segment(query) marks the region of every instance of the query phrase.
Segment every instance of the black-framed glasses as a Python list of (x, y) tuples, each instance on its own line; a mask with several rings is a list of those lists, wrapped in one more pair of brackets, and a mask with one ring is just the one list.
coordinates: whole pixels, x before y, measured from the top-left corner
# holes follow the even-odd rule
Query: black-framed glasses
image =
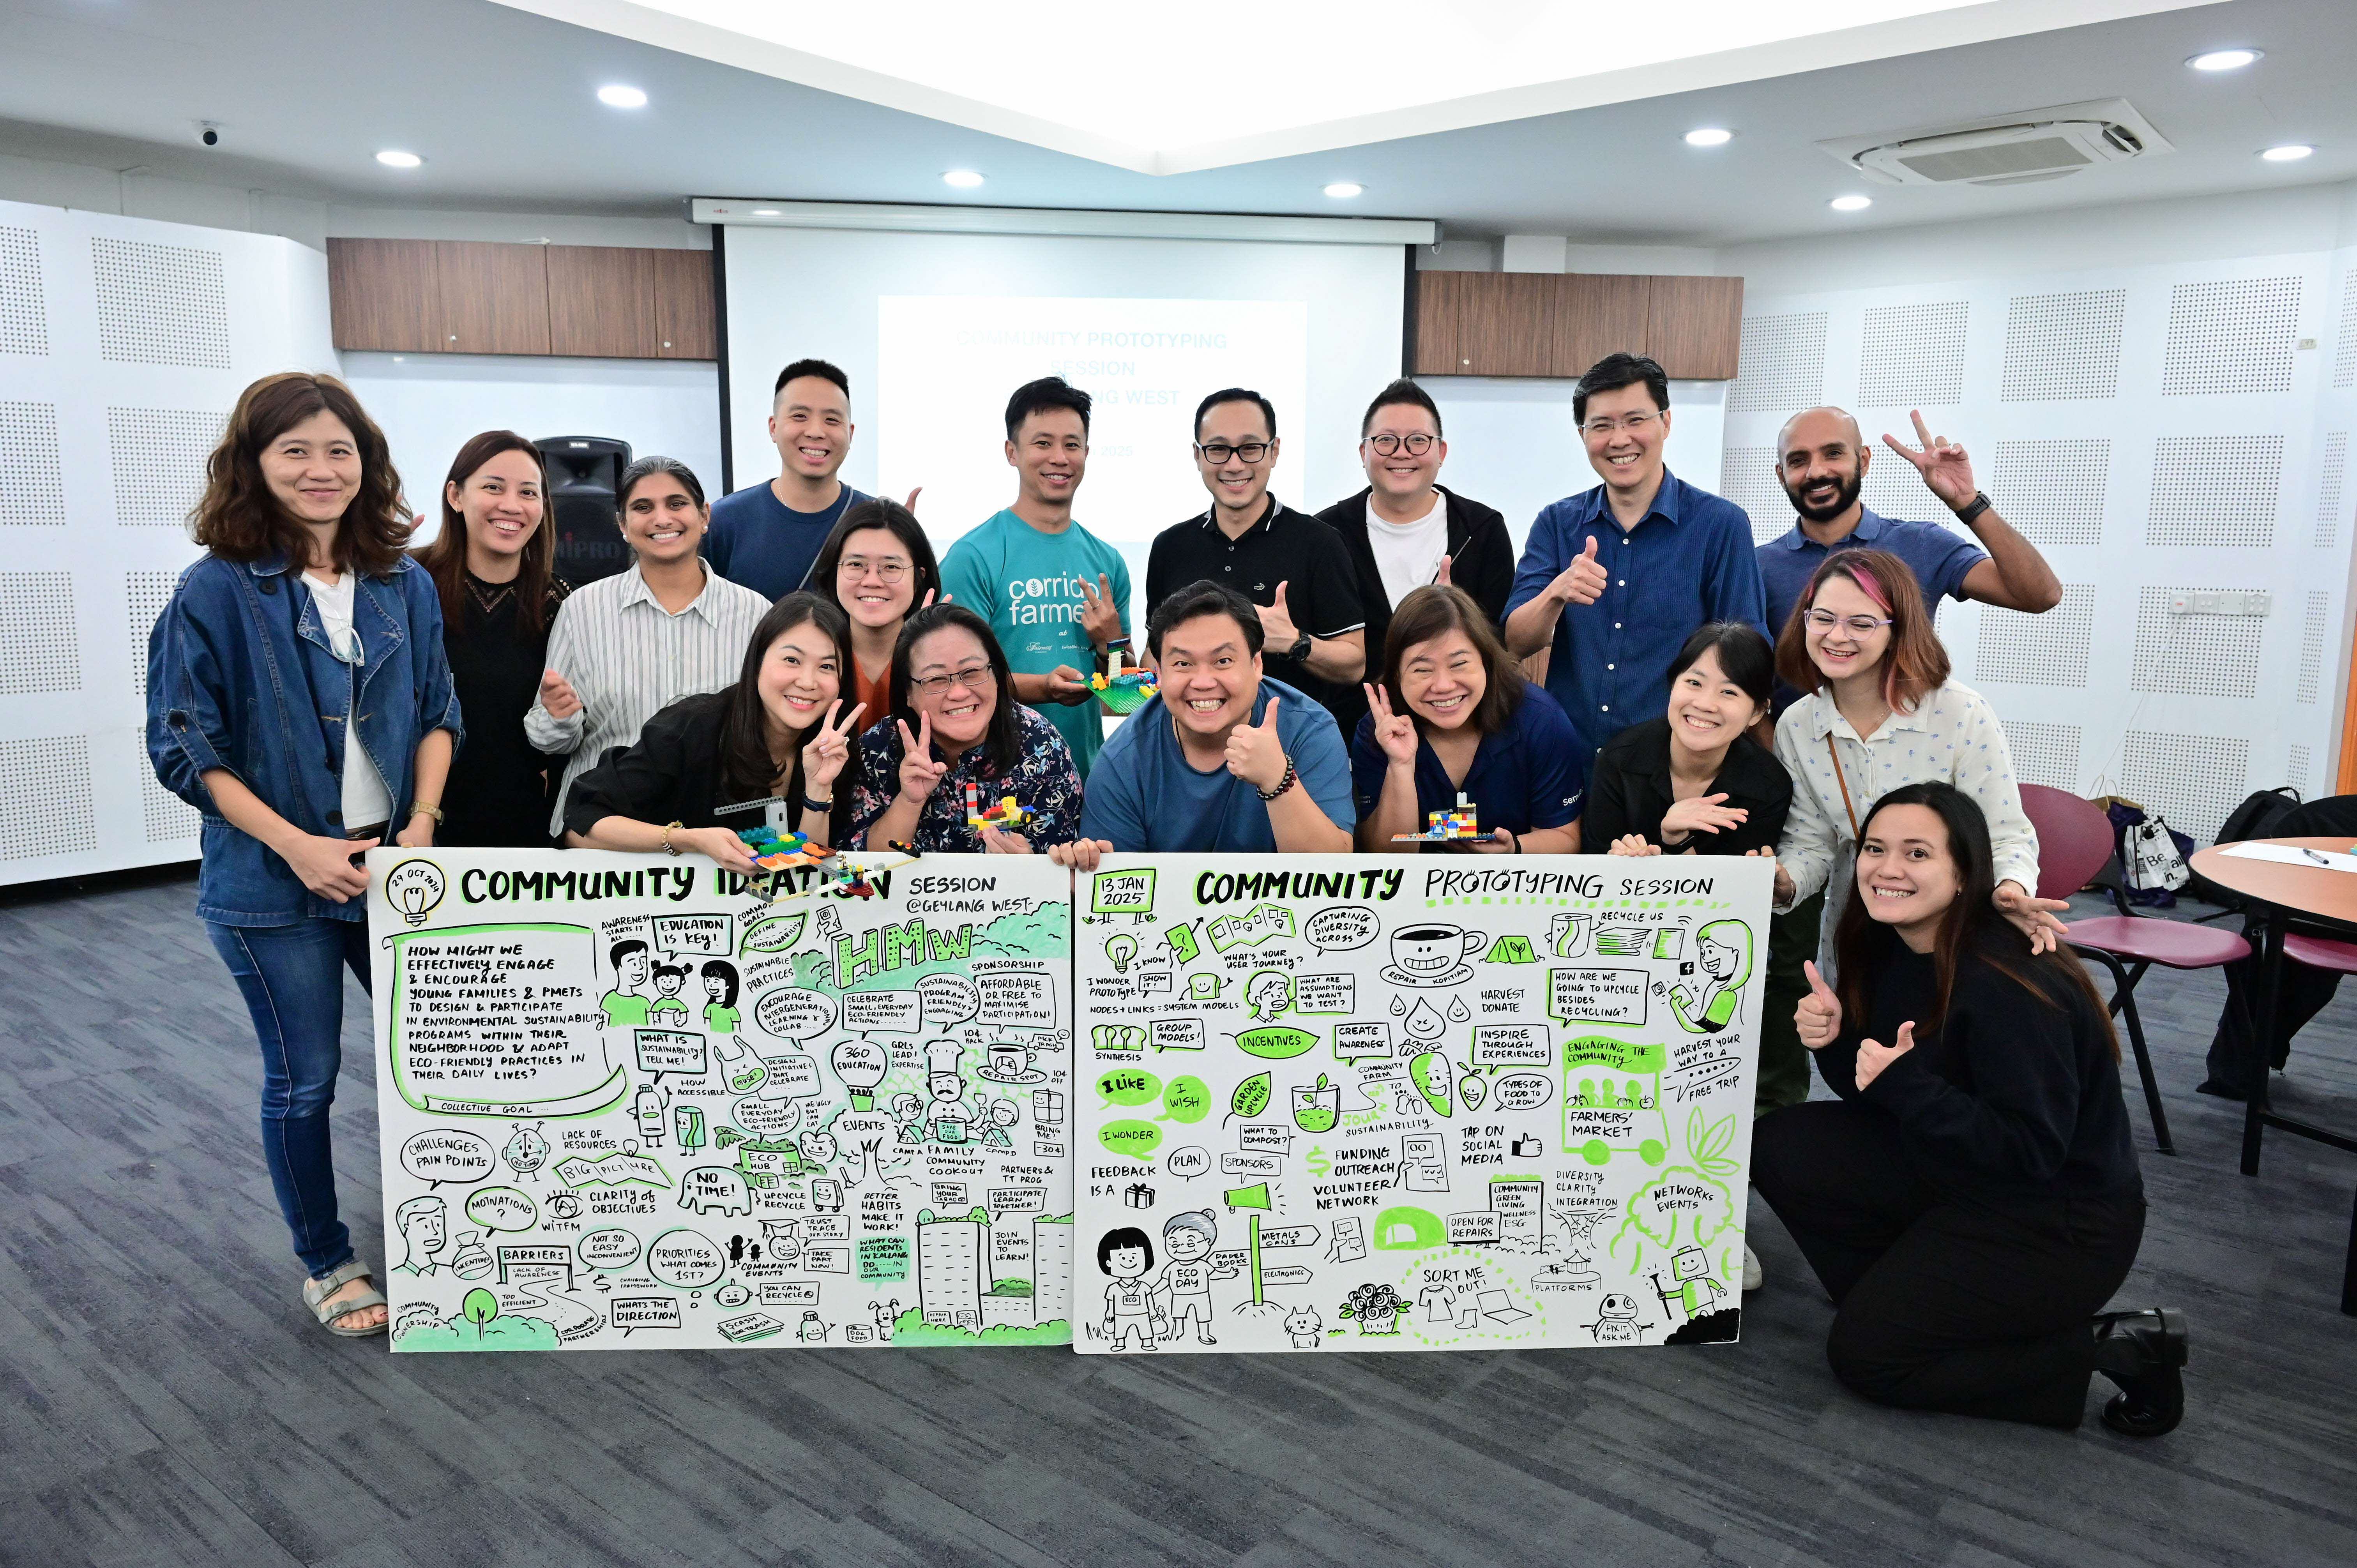
[(1426, 433), (1413, 433), (1404, 436), (1391, 434), (1377, 435), (1367, 438), (1368, 444), (1377, 455), (1386, 456), (1395, 456), (1404, 449), (1411, 456), (1423, 456), (1437, 444), (1437, 437)]
[(996, 690), (996, 678), (992, 666), (985, 662), (962, 667), (943, 674), (911, 679), (910, 687), (915, 693), (930, 698), (942, 696), (954, 687), (962, 686), (971, 692)]
[(1273, 444), (1260, 441), (1249, 441), (1238, 444), (1221, 442), (1196, 445), (1195, 448), (1203, 460), (1214, 466), (1224, 466), (1232, 459), (1240, 460), (1248, 465), (1258, 464), (1266, 456)]

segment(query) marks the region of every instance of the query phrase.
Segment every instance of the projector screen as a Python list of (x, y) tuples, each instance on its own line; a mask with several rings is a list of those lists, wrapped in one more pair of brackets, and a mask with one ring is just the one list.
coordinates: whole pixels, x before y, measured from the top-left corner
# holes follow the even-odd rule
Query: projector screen
[(1232, 384), (1256, 388), (1275, 403), (1281, 448), (1271, 488), (1286, 502), (1315, 510), (1364, 486), (1355, 455), (1358, 419), (1370, 397), (1402, 371), (1405, 256), (1402, 245), (925, 233), (732, 225), (726, 231), (727, 383), (736, 489), (773, 477), (778, 464), (765, 428), (778, 370), (802, 356), (830, 360), (849, 374), (856, 435), (842, 478), (861, 490), (899, 498), (921, 485), (918, 511), (939, 550), (1016, 499), (1016, 478), (1004, 456), (1004, 407), (1014, 388), (1036, 377), (1059, 373), (1095, 399), (1089, 469), (1074, 510), (1080, 521), (1128, 553), (1139, 578), (1151, 538), (1209, 504), (1191, 459), (1191, 413), (1203, 394)]

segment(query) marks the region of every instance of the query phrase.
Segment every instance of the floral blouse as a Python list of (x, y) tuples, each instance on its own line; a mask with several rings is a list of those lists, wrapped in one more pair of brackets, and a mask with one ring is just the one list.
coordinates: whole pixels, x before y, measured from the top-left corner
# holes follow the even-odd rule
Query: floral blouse
[[(976, 785), (985, 808), (1011, 794), (1033, 817), (1019, 833), (1036, 851), (1079, 837), (1082, 783), (1063, 736), (1045, 717), (1019, 703), (1016, 707), (1017, 754), (1013, 768), (1003, 774), (988, 769), (986, 746), (978, 744), (952, 766), (923, 805), (916, 831), (915, 846), (924, 853), (982, 853), (981, 834), (966, 822), (966, 784)], [(898, 798), (901, 745), (896, 724), (888, 717), (860, 736), (861, 777), (855, 788), (851, 843), (864, 846), (867, 832)]]

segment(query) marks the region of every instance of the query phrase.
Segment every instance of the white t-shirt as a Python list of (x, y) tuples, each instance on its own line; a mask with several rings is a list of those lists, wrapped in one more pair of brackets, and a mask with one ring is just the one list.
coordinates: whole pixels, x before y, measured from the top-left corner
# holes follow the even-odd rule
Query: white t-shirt
[(363, 651), (354, 628), (356, 578), (344, 571), (329, 585), (307, 573), (303, 581), (311, 591), (331, 646), (353, 671), (352, 705), (348, 713), (340, 809), (344, 827), (348, 830), (391, 821), (393, 806), (388, 787), (357, 735), (357, 672)]
[(1367, 516), (1368, 540), (1387, 596), (1394, 609), (1410, 591), (1433, 582), (1446, 551), (1447, 522), (1444, 498), (1436, 490), (1429, 509), (1422, 518), (1405, 524), (1391, 524), (1375, 512), (1371, 498)]

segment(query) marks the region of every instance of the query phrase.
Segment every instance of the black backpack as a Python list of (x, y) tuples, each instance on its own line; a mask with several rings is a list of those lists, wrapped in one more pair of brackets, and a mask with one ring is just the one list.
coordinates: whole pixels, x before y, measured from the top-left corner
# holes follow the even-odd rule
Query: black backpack
[[(2287, 786), (2252, 793), (2222, 822), (2213, 842), (2222, 844), (2277, 836), (2279, 822), (2302, 803), (2298, 791)], [(2188, 897), (2229, 908), (2242, 908), (2245, 902), (2242, 897), (2218, 886), (2195, 872), (2182, 891)]]

